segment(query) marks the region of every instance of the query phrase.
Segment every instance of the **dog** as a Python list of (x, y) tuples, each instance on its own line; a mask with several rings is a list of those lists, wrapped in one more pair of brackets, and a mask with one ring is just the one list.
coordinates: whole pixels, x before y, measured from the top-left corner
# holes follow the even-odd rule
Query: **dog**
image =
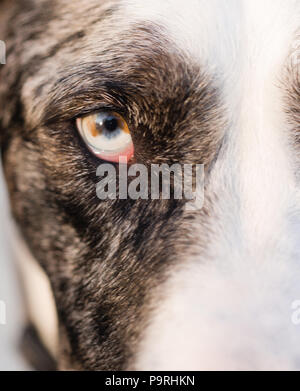
[[(57, 347), (49, 350), (59, 370), (300, 370), (300, 331), (297, 320), (300, 295), (300, 184), (299, 180), (300, 84), (299, 62), (300, 38), (300, 2), (296, 0), (189, 0), (185, 2), (174, 0), (1, 0), (0, 5), (0, 39), (6, 44), (6, 64), (0, 65), (0, 127), (2, 159), (13, 216), (19, 235), (19, 263), (36, 306), (30, 321), (46, 347), (53, 345), (57, 333)], [(129, 158), (140, 164), (203, 164), (205, 173), (204, 204), (189, 210), (185, 199), (98, 199), (96, 189), (99, 179), (95, 173), (99, 164), (109, 162), (119, 170), (114, 153), (118, 138), (129, 144)], [(92, 133), (104, 124), (105, 131), (118, 132), (104, 139)], [(52, 311), (49, 318), (40, 315), (46, 310)]]

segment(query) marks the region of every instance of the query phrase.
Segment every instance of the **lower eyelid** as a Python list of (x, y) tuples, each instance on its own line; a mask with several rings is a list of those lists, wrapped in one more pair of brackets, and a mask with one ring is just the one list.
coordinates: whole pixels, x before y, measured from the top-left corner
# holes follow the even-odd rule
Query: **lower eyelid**
[(119, 163), (121, 157), (122, 158), (126, 158), (128, 162), (133, 156), (134, 154), (134, 147), (132, 143), (127, 149), (120, 153), (115, 154), (111, 154), (95, 153), (94, 151), (95, 156), (96, 156), (101, 159), (106, 161), (115, 163)]

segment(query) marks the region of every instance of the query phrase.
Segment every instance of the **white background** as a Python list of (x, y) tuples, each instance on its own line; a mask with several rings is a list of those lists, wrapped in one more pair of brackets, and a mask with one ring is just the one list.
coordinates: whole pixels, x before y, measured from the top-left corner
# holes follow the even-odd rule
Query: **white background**
[(15, 265), (12, 258), (10, 249), (8, 228), (9, 210), (5, 186), (3, 179), (2, 169), (0, 165), (0, 300), (4, 301), (6, 305), (6, 325), (0, 325), (0, 371), (7, 370), (29, 370), (27, 366), (18, 350), (18, 346), (23, 328), (25, 323), (24, 320), (19, 287)]

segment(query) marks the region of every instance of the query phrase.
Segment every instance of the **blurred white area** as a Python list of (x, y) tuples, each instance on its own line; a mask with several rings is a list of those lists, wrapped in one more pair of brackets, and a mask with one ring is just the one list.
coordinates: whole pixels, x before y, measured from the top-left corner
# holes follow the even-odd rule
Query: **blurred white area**
[(10, 247), (9, 228), (9, 209), (6, 190), (3, 178), (2, 168), (0, 164), (0, 301), (5, 302), (6, 312), (6, 325), (0, 324), (0, 371), (6, 370), (10, 371), (17, 370), (27, 370), (31, 369), (26, 364), (18, 350), (18, 346), (23, 328), (25, 324), (21, 298), (15, 265), (13, 261), (12, 252)]

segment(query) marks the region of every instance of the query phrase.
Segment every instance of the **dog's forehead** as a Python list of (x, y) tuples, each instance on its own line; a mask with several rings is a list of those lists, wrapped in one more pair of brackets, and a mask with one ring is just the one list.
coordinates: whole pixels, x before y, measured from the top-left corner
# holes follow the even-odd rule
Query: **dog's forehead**
[[(219, 1), (212, 1), (208, 2), (200, 0), (192, 0), (185, 3), (179, 0), (168, 0), (162, 3), (158, 0), (141, 2), (134, 0), (121, 0), (128, 17), (140, 21), (146, 20), (151, 21), (165, 27), (168, 31), (170, 37), (178, 47), (199, 61), (204, 64), (210, 59), (216, 64), (224, 61), (223, 54), (227, 58), (233, 59), (237, 43), (234, 36), (235, 31), (240, 27), (241, 19), (241, 6), (239, 1), (229, 1), (233, 4), (228, 5), (229, 2)], [(220, 48), (227, 48), (221, 53)]]
[[(26, 68), (32, 68), (28, 60), (34, 59), (34, 67), (38, 69), (34, 76), (35, 82), (28, 81), (30, 88), (23, 93), (32, 99), (31, 87), (40, 91), (39, 86), (46, 83), (38, 80), (40, 65), (60, 80), (65, 67), (75, 64), (85, 64), (97, 61), (108, 69), (117, 57), (123, 60), (122, 66), (115, 70), (125, 73), (132, 69), (133, 62), (144, 55), (151, 58), (151, 48), (155, 49), (159, 47), (169, 53), (175, 52), (181, 55), (180, 59), (189, 64), (199, 64), (199, 69), (221, 82), (224, 98), (232, 106), (237, 103), (233, 101), (239, 99), (236, 88), (243, 88), (243, 84), (250, 76), (257, 79), (263, 77), (271, 72), (274, 83), (281, 76), (279, 73), (283, 67), (294, 43), (298, 26), (300, 5), (298, 1), (267, 0), (262, 3), (257, 0), (227, 0), (214, 0), (209, 2), (202, 0), (191, 0), (185, 3), (175, 0), (158, 1), (118, 0), (92, 1), (88, 2), (81, 0), (69, 2), (63, 0), (55, 2), (49, 6), (53, 13), (44, 29), (44, 35), (39, 37), (39, 45), (26, 44), (23, 54)], [(46, 84), (52, 89), (50, 76)], [(156, 62), (148, 63), (155, 66)], [(144, 31), (141, 26), (147, 26)], [(51, 56), (44, 54), (51, 52)]]
[(271, 51), (275, 49), (283, 55), (282, 47), (288, 48), (292, 43), (293, 35), (299, 26), (299, 13), (300, 6), (298, 1), (267, 0), (263, 2), (256, 0), (227, 0), (213, 0), (208, 2), (204, 0), (192, 0), (185, 2), (178, 0), (155, 1), (147, 0), (141, 2), (137, 0), (121, 0), (120, 4), (124, 7), (126, 17), (130, 20), (151, 21), (167, 28), (170, 36), (182, 50), (187, 52), (201, 63), (232, 70), (243, 56), (249, 58), (252, 54), (254, 62), (264, 52), (269, 55), (271, 61)]
[[(106, 39), (117, 38), (122, 41), (123, 37), (120, 32), (131, 27), (134, 31), (136, 23), (163, 27), (162, 36), (167, 29), (169, 39), (184, 52), (189, 54), (203, 64), (207, 63), (211, 66), (231, 69), (241, 59), (241, 54), (258, 55), (263, 51), (269, 53), (275, 45), (280, 52), (282, 44), (287, 49), (293, 45), (293, 36), (299, 25), (299, 13), (300, 6), (298, 1), (268, 0), (261, 2), (257, 0), (213, 0), (208, 2), (204, 0), (191, 0), (184, 2), (177, 0), (166, 0), (162, 2), (158, 0), (107, 0), (103, 1), (93, 0), (88, 2), (81, 0), (70, 2), (63, 0), (53, 3), (55, 17), (53, 22), (55, 28), (61, 26), (60, 30), (56, 30), (56, 34), (63, 34), (71, 29), (75, 31), (80, 29), (86, 34), (93, 38), (97, 32), (102, 33), (94, 41), (95, 48), (101, 40), (103, 45)], [(61, 19), (62, 24), (58, 25), (57, 19)], [(49, 41), (54, 37), (48, 36)], [(104, 24), (104, 31), (100, 28)], [(144, 39), (141, 34), (140, 39)], [(51, 24), (51, 15), (49, 19)]]

